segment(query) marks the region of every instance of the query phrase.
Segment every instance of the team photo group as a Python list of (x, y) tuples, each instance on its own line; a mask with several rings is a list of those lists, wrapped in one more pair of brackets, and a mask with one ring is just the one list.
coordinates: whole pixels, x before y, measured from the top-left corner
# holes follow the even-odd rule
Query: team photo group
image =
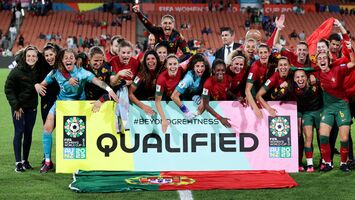
[[(223, 45), (212, 54), (191, 50), (183, 36), (177, 29), (174, 16), (167, 14), (162, 17), (160, 26), (155, 25), (143, 13), (139, 5), (133, 5), (132, 11), (150, 34), (147, 38), (147, 45), (143, 51), (137, 52), (134, 43), (119, 35), (111, 36), (108, 50), (101, 46), (92, 46), (85, 51), (78, 52), (76, 48), (67, 48), (59, 46), (55, 41), (48, 42), (44, 47), (29, 45), (18, 51), (6, 81), (4, 91), (11, 108), (14, 131), (13, 146), (15, 158), (15, 171), (20, 173), (33, 169), (29, 161), (33, 130), (37, 116), (37, 107), (40, 108), (42, 123), (43, 162), (39, 173), (46, 173), (54, 169), (52, 151), (54, 130), (56, 126), (56, 100), (92, 100), (92, 112), (100, 112), (101, 105), (108, 101), (115, 101), (115, 123), (117, 134), (130, 130), (128, 119), (129, 104), (135, 104), (148, 116), (158, 115), (161, 119), (161, 132), (166, 133), (169, 126), (173, 126), (164, 112), (162, 101), (173, 101), (187, 120), (192, 120), (206, 111), (227, 128), (231, 128), (230, 119), (218, 112), (210, 105), (210, 101), (239, 101), (243, 106), (252, 108), (256, 119), (278, 116), (278, 111), (270, 105), (268, 101), (297, 101), (299, 161), (299, 171), (311, 173), (316, 171), (316, 166), (322, 172), (329, 172), (337, 165), (342, 172), (348, 172), (355, 167), (352, 138), (350, 129), (355, 111), (355, 73), (352, 69), (355, 65), (354, 49), (349, 33), (338, 19), (331, 18), (325, 21), (333, 32), (327, 35), (313, 37), (312, 41), (299, 41), (293, 50), (285, 48), (282, 44), (284, 39), (281, 35), (287, 28), (284, 23), (286, 19), (285, 14), (275, 18), (273, 33), (269, 36), (263, 35), (259, 30), (251, 29), (246, 33), (243, 43), (235, 42), (235, 29), (240, 27), (220, 27), (220, 35)], [(313, 160), (313, 138), (316, 138), (320, 154), (320, 160)], [(197, 110), (190, 110), (183, 101), (193, 101)], [(334, 154), (340, 154), (340, 163), (333, 163)], [(149, 106), (142, 101), (155, 101), (155, 107)], [(337, 140), (340, 145), (336, 148)], [(321, 27), (314, 32), (321, 31)]]

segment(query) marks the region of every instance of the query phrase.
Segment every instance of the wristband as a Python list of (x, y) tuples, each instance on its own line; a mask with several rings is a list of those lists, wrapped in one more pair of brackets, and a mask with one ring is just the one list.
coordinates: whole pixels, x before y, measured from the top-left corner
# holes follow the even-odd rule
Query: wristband
[(189, 111), (187, 107), (183, 104), (180, 106), (180, 110), (184, 113), (188, 112)]
[(106, 85), (105, 90), (108, 92), (112, 91), (112, 90), (108, 85), (107, 87)]
[(100, 102), (103, 103), (105, 102), (105, 100), (104, 96), (101, 96), (99, 99)]
[(221, 120), (222, 118), (218, 113), (216, 117), (218, 120)]

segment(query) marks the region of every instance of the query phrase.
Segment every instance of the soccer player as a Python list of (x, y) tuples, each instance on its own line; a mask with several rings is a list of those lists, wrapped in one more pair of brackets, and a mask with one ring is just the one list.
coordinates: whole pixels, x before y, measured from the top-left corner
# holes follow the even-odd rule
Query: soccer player
[[(108, 85), (110, 85), (110, 79), (114, 76), (111, 67), (108, 63), (104, 61), (105, 59), (105, 55), (103, 50), (98, 46), (94, 46), (90, 48), (89, 53), (89, 65), (83, 67), (87, 70), (91, 72), (99, 79), (103, 81)], [(93, 108), (93, 112), (98, 112), (100, 108), (102, 103), (105, 101), (110, 100), (109, 96), (106, 90), (103, 89), (92, 83), (87, 83), (85, 86), (86, 99), (89, 100), (95, 100), (97, 101), (93, 102), (94, 107)]]
[[(24, 55), (18, 64), (9, 74), (5, 83), (5, 91), (6, 97), (11, 107), (11, 110), (14, 127), (14, 136), (13, 143), (16, 165), (15, 172), (23, 172), (27, 169), (33, 169), (28, 160), (32, 141), (32, 131), (36, 120), (38, 100), (38, 96), (33, 87), (35, 83), (39, 81), (39, 70), (40, 66), (37, 64), (39, 52), (36, 47), (29, 46), (24, 49), (23, 55)], [(23, 152), (21, 157), (21, 148)]]
[(187, 43), (184, 39), (182, 35), (175, 29), (175, 20), (173, 16), (169, 15), (164, 15), (161, 20), (161, 27), (154, 26), (149, 20), (150, 19), (146, 18), (140, 10), (140, 6), (137, 4), (132, 7), (133, 10), (137, 15), (139, 19), (148, 30), (150, 32), (155, 36), (157, 44), (163, 41), (167, 41), (169, 43), (168, 48), (168, 54), (172, 53), (176, 54), (178, 49), (180, 49), (183, 53), (183, 54), (180, 58), (181, 62), (189, 58), (190, 56), (190, 50), (188, 47)]
[(230, 128), (231, 124), (229, 123), (229, 119), (221, 116), (209, 105), (210, 100), (215, 101), (223, 100), (227, 100), (227, 92), (229, 89), (231, 84), (229, 75), (226, 75), (226, 65), (223, 60), (219, 59), (215, 59), (212, 65), (212, 68), (213, 76), (209, 77), (204, 84), (203, 89), (202, 95), (203, 103), (204, 108), (212, 115), (222, 123), (225, 127)]
[[(43, 49), (43, 53), (42, 54), (44, 58), (45, 62), (41, 62), (43, 63), (41, 68), (42, 70), (41, 76), (40, 80), (42, 81), (50, 71), (56, 67), (55, 65), (58, 52), (60, 51), (60, 47), (55, 44), (48, 43)], [(57, 83), (53, 83), (53, 84), (47, 86), (46, 90), (46, 94), (45, 96), (41, 96), (41, 113), (43, 124), (45, 123), (48, 113), (50, 109), (53, 105), (55, 102), (60, 89), (58, 84)]]
[[(51, 71), (47, 76), (40, 84), (36, 84), (37, 93), (43, 96), (45, 95), (45, 87), (55, 81), (57, 81), (61, 89), (57, 97), (58, 100), (85, 100), (86, 97), (84, 87), (87, 82), (91, 82), (105, 90), (110, 94), (108, 95), (118, 103), (118, 97), (108, 85), (104, 82), (95, 77), (92, 73), (88, 71), (83, 68), (77, 68), (75, 65), (76, 62), (75, 57), (75, 52), (71, 49), (64, 49), (59, 53), (58, 58), (61, 62), (59, 63), (58, 68)], [(45, 173), (49, 171), (53, 165), (51, 162), (52, 134), (52, 132), (55, 126), (55, 118), (56, 114), (55, 112), (56, 104), (54, 104), (50, 110), (43, 128), (43, 133), (42, 138), (45, 157), (45, 163), (42, 167), (40, 171), (41, 173)], [(68, 80), (68, 76), (77, 80), (77, 84), (74, 86), (70, 84)]]
[(230, 76), (231, 85), (229, 90), (227, 92), (228, 98), (226, 99), (231, 100), (240, 100), (238, 101), (244, 100), (245, 96), (245, 88), (247, 76), (248, 67), (247, 66), (248, 60), (244, 54), (240, 51), (236, 50), (231, 53), (229, 57), (229, 60), (227, 64), (229, 64), (227, 67), (226, 74)]
[(145, 54), (143, 58), (143, 62), (141, 64), (140, 70), (129, 89), (129, 97), (130, 101), (137, 105), (140, 108), (148, 115), (155, 115), (155, 113), (151, 107), (141, 102), (140, 100), (153, 100), (155, 96), (156, 81), (159, 73), (161, 72), (162, 68), (159, 61), (159, 57), (157, 53), (153, 50), (148, 50)]
[[(323, 91), (323, 96), (324, 108), (322, 112), (322, 116), (320, 126), (320, 139), (322, 156), (325, 162), (325, 167), (321, 170), (325, 172), (332, 170), (331, 161), (329, 139), (329, 135), (333, 125), (334, 121), (336, 121), (339, 128), (340, 142), (341, 140), (340, 154), (341, 158), (340, 169), (345, 172), (349, 171), (347, 164), (346, 164), (349, 150), (348, 145), (349, 132), (350, 126), (351, 116), (347, 98), (343, 86), (344, 77), (348, 74), (355, 64), (354, 53), (351, 53), (351, 61), (347, 64), (335, 65), (330, 62), (332, 57), (327, 53), (318, 53), (316, 57), (317, 61), (317, 66), (320, 67), (319, 77)], [(351, 50), (350, 44), (347, 49)]]
[(254, 112), (257, 118), (261, 119), (262, 118), (262, 114), (257, 104), (254, 99), (254, 97), (262, 85), (268, 77), (271, 70), (269, 68), (269, 61), (270, 51), (269, 47), (265, 44), (261, 44), (258, 48), (258, 52), (259, 60), (256, 60), (252, 65), (249, 72), (245, 89), (245, 93), (248, 104), (250, 105)]
[(292, 52), (285, 48), (280, 44), (280, 33), (284, 27), (283, 24), (277, 26), (275, 37), (273, 43), (273, 47), (277, 49), (282, 54), (280, 55), (285, 56), (288, 58), (291, 65), (299, 68), (308, 67), (310, 66), (310, 61), (309, 56), (308, 45), (305, 41), (301, 41), (297, 43), (296, 48), (296, 53)]
[(270, 116), (275, 117), (277, 112), (274, 108), (273, 108), (264, 100), (263, 95), (264, 95), (270, 90), (276, 90), (274, 89), (280, 90), (280, 93), (275, 93), (279, 95), (273, 95), (272, 93), (271, 98), (274, 100), (281, 100), (285, 98), (287, 91), (290, 66), (290, 65), (287, 57), (281, 57), (278, 62), (278, 65), (277, 70), (264, 84), (260, 89), (256, 95), (256, 100), (259, 101), (262, 106), (263, 107), (267, 110), (270, 115)]
[(180, 66), (178, 61), (178, 57), (174, 54), (169, 54), (166, 59), (165, 62), (164, 67), (165, 65), (166, 70), (161, 73), (158, 77), (156, 85), (155, 100), (156, 107), (159, 114), (162, 120), (162, 129), (163, 133), (165, 133), (169, 124), (167, 120), (164, 112), (161, 105), (161, 100), (170, 100), (170, 98), (173, 92), (180, 81), (183, 77), (184, 72), (185, 74), (186, 68), (188, 66)]
[(118, 55), (118, 53), (120, 42), (121, 42), (125, 39), (123, 38), (119, 35), (116, 35), (112, 37), (110, 41), (110, 47), (108, 52), (106, 52), (106, 61), (109, 62), (110, 62), (112, 58)]
[[(116, 122), (117, 122), (116, 126), (117, 132), (122, 132), (129, 129), (129, 124), (126, 123), (126, 125), (124, 128), (123, 124), (128, 121), (129, 100), (128, 93), (128, 88), (132, 83), (132, 81), (138, 72), (139, 61), (133, 57), (133, 47), (131, 43), (126, 40), (122, 40), (120, 44), (118, 51), (118, 56), (113, 57), (109, 63), (112, 67), (112, 71), (116, 74), (111, 80), (111, 84), (117, 92), (116, 93), (120, 98), (120, 103), (116, 106), (115, 115), (117, 118)], [(125, 83), (125, 85), (121, 87), (120, 84)]]
[(149, 51), (150, 50), (154, 50), (155, 45), (156, 43), (155, 36), (153, 34), (149, 34), (147, 40), (146, 46), (144, 50), (144, 51), (139, 52), (139, 54), (137, 56), (137, 60), (141, 62), (144, 56), (145, 52)]
[(167, 49), (167, 43), (168, 42), (164, 41), (163, 42), (156, 44), (154, 50), (155, 48), (155, 50), (159, 56), (159, 59), (162, 65), (163, 65), (168, 54)]
[[(322, 91), (320, 87), (319, 81), (312, 85), (305, 71), (307, 68), (298, 68), (294, 73), (293, 82), (291, 92), (295, 97), (297, 101), (298, 124), (302, 126), (303, 133), (305, 137), (304, 148), (305, 153), (306, 157), (307, 167), (307, 172), (314, 172), (313, 161), (313, 151), (312, 147), (313, 135), (313, 129), (316, 128), (318, 133), (320, 122), (320, 116), (323, 106)], [(304, 170), (302, 164), (301, 166), (302, 159), (300, 159), (300, 169)], [(300, 154), (304, 154), (301, 150)], [(301, 134), (302, 130), (298, 132)]]
[(243, 47), (244, 52), (246, 52), (247, 64), (245, 67), (249, 66), (250, 67), (253, 62), (258, 59), (256, 55), (257, 55), (257, 42), (256, 40), (252, 38), (248, 38), (244, 43)]
[(347, 50), (345, 41), (350, 41), (349, 35), (348, 35), (346, 30), (342, 25), (338, 19), (335, 19), (334, 22), (334, 26), (339, 28), (340, 32), (341, 32), (342, 38), (341, 38), (339, 33), (335, 33), (331, 34), (328, 38), (329, 44), (329, 49), (332, 55), (332, 59), (335, 60), (342, 57), (344, 55), (348, 56), (349, 52)]
[(190, 112), (188, 108), (182, 103), (181, 99), (186, 100), (194, 100), (197, 105), (198, 103), (198, 113), (202, 113), (203, 109), (203, 106), (200, 100), (200, 96), (202, 92), (202, 88), (205, 80), (210, 76), (210, 67), (209, 63), (203, 54), (198, 53), (191, 58), (188, 64), (187, 72), (183, 79), (181, 80), (171, 96), (171, 98), (184, 114), (185, 117), (190, 120), (194, 118), (197, 115), (191, 112)]
[[(322, 39), (317, 42), (317, 54), (320, 53), (328, 53), (331, 60), (332, 65), (337, 65), (346, 64), (350, 62), (350, 54), (348, 49), (346, 45), (342, 50), (343, 54), (343, 56), (342, 57), (335, 59), (333, 58), (335, 58), (331, 53), (329, 47), (330, 46), (328, 41), (324, 39)], [(338, 136), (338, 125), (335, 120), (330, 135), (329, 141), (331, 150), (331, 160), (333, 160), (334, 155), (337, 151), (339, 153), (335, 147), (336, 140)], [(351, 71), (345, 78), (346, 82), (344, 81), (343, 80), (344, 86), (342, 87), (346, 90), (350, 88), (348, 87), (343, 87), (346, 86), (354, 82), (348, 77), (351, 76), (354, 72), (355, 71)], [(316, 60), (313, 59), (313, 61), (312, 65), (315, 69), (319, 70), (319, 66), (316, 64)], [(343, 43), (350, 45), (351, 45), (351, 41), (346, 41)], [(351, 138), (351, 134), (349, 137)], [(352, 140), (349, 141), (352, 142)], [(323, 164), (322, 167), (324, 166)]]

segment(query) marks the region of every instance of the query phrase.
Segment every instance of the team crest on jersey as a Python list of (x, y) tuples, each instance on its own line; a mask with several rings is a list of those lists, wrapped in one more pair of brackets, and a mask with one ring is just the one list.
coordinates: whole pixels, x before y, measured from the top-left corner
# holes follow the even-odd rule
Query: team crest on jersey
[(138, 84), (140, 80), (141, 79), (137, 76), (136, 78), (135, 76), (134, 83), (137, 84)]
[(253, 75), (253, 73), (249, 73), (248, 78), (248, 79), (252, 79)]
[(157, 84), (156, 87), (156, 92), (160, 92), (161, 88), (161, 86)]
[(185, 86), (185, 82), (181, 81), (178, 86), (181, 88), (184, 88)]
[(202, 96), (203, 95), (208, 95), (209, 90), (205, 88), (203, 88)]

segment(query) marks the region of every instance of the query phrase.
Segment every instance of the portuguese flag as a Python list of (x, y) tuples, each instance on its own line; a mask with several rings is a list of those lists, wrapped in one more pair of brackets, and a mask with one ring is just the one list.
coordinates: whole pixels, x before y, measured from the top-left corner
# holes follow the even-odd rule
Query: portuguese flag
[(249, 189), (272, 188), (291, 188), (299, 185), (284, 171), (268, 171), (264, 170), (254, 171), (230, 171), (188, 172), (150, 172), (110, 171), (79, 171), (75, 173), (74, 172), (73, 181), (69, 186), (70, 189), (77, 192), (117, 192), (138, 191), (161, 190), (193, 190), (232, 189)]

